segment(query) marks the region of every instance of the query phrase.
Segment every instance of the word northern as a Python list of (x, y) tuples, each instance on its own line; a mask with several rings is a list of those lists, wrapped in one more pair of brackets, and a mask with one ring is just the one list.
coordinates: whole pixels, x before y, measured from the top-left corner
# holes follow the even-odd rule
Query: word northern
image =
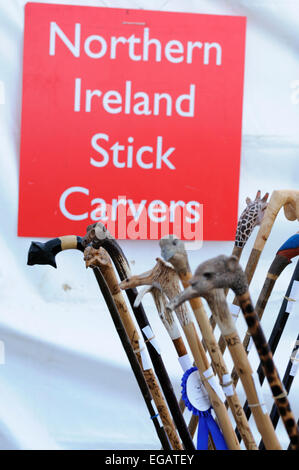
[[(93, 34), (85, 38), (84, 43), (84, 51), (86, 55), (92, 59), (100, 59), (107, 54), (111, 60), (116, 59), (121, 48), (125, 48), (129, 58), (133, 61), (148, 61), (153, 57), (156, 62), (162, 62), (162, 57), (171, 63), (183, 63), (192, 64), (194, 57), (200, 57), (204, 65), (209, 65), (212, 56), (213, 63), (219, 67), (222, 63), (222, 48), (220, 44), (216, 42), (187, 41), (186, 44), (178, 40), (174, 39), (167, 42), (164, 46), (158, 38), (150, 38), (150, 29), (146, 27), (143, 30), (143, 36), (139, 37), (134, 34), (127, 38), (123, 36), (111, 36), (109, 40), (97, 34)], [(81, 24), (76, 22), (74, 38), (70, 39), (58, 25), (54, 20), (50, 25), (49, 56), (55, 56), (56, 52), (56, 37), (60, 37), (59, 38), (74, 57), (79, 58), (81, 53)], [(150, 46), (151, 48), (151, 57), (150, 56)]]

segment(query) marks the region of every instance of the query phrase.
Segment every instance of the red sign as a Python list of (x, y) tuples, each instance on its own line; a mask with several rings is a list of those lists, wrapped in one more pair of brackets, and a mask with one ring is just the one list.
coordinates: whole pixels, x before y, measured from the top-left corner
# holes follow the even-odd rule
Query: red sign
[[(149, 224), (153, 233), (158, 226), (170, 224), (169, 231), (182, 229), (181, 237), (189, 239), (185, 232), (201, 225), (204, 214), (203, 235), (204, 240), (230, 240), (234, 238), (237, 220), (241, 137), (245, 36), (246, 18), (240, 17), (28, 3), (25, 8), (25, 23), (23, 77), (23, 95), (18, 232), (20, 236), (53, 237), (71, 233), (84, 234), (88, 224), (100, 220), (108, 224), (117, 221), (121, 234), (117, 238), (132, 238), (140, 230), (139, 238), (149, 238)], [(128, 234), (127, 229), (130, 223), (132, 233)]]

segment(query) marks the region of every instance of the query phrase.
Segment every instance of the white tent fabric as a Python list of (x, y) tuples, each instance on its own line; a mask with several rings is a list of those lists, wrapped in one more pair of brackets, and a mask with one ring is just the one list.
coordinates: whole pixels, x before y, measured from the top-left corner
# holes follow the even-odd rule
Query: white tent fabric
[[(0, 258), (0, 340), (4, 350), (0, 362), (0, 449), (159, 449), (160, 445), (132, 372), (92, 273), (85, 269), (79, 252), (66, 252), (57, 256), (57, 271), (49, 266), (27, 267), (27, 254), (31, 239), (17, 238), (18, 185), (22, 79), (22, 61), (24, 0), (0, 0)], [(299, 50), (298, 43), (299, 11), (298, 2), (289, 0), (184, 0), (150, 0), (56, 1), (51, 3), (205, 13), (243, 15), (247, 17), (247, 30), (239, 211), (243, 211), (246, 196), (254, 197), (258, 188), (264, 193), (279, 189), (298, 189), (299, 171), (299, 141), (298, 137), (299, 111)], [(298, 230), (298, 222), (287, 222), (281, 212), (278, 217), (252, 283), (251, 294), (255, 302), (275, 252), (284, 241)], [(149, 269), (160, 254), (158, 243), (151, 241), (120, 241), (135, 273)], [(181, 372), (176, 357), (148, 296), (144, 304), (178, 394)], [(275, 357), (279, 372), (282, 377), (298, 332), (299, 308), (297, 304), (290, 318)], [(294, 262), (280, 276), (265, 312), (262, 323), (265, 333), (269, 335), (293, 270)], [(221, 253), (230, 254), (234, 242), (204, 242), (203, 248), (191, 258), (192, 270), (203, 260)], [(295, 414), (299, 418), (299, 381), (296, 377), (289, 397)], [(273, 404), (269, 385), (265, 383), (262, 389), (269, 412)], [(283, 448), (287, 448), (289, 441), (281, 422), (277, 428)], [(245, 263), (253, 243), (250, 239), (240, 262)], [(253, 366), (259, 364), (254, 347), (249, 356)], [(245, 321), (241, 317), (237, 324), (242, 335), (246, 330)], [(250, 422), (259, 443), (259, 435), (251, 418)], [(244, 397), (242, 387), (238, 384), (238, 392)], [(230, 356), (225, 354), (226, 361), (231, 365)]]

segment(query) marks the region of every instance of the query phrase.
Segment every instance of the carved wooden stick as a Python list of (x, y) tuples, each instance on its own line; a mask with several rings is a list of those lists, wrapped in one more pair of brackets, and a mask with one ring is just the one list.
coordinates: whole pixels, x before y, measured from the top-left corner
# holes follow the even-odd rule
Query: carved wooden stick
[(268, 204), (252, 250), (246, 266), (245, 273), (249, 286), (256, 269), (260, 256), (272, 229), (275, 220), (281, 208), (283, 207), (286, 218), (291, 221), (299, 220), (299, 190), (274, 190)]
[[(240, 447), (228, 415), (225, 405), (204, 375), (205, 372), (210, 369), (209, 362), (197, 333), (193, 322), (186, 306), (182, 305), (175, 309), (176, 314), (184, 332), (191, 350), (197, 367), (200, 373), (210, 399), (212, 405), (216, 414), (226, 442), (229, 449), (239, 450)], [(125, 289), (145, 285), (158, 286), (166, 295), (170, 299), (180, 292), (179, 281), (178, 277), (173, 267), (159, 258), (157, 258), (157, 263), (153, 269), (140, 275), (132, 276), (120, 283), (120, 288)]]
[[(223, 383), (223, 377), (229, 376), (229, 372), (227, 368), (221, 352), (215, 337), (209, 320), (200, 297), (190, 299), (190, 304), (202, 334), (203, 339), (212, 360), (213, 366), (218, 376), (221, 383)], [(169, 236), (160, 240), (161, 251), (163, 258), (170, 262), (174, 267), (183, 284), (184, 288), (188, 287), (189, 282), (192, 277), (187, 255), (183, 242), (175, 237)], [(237, 393), (233, 386), (233, 391), (232, 395), (226, 397), (229, 406), (232, 411), (238, 429), (246, 447), (249, 450), (257, 450), (257, 446), (255, 442)]]
[[(260, 320), (261, 320), (269, 298), (272, 292), (275, 285), (276, 281), (284, 269), (292, 262), (291, 259), (299, 255), (299, 234), (296, 234), (291, 237), (279, 248), (267, 274), (265, 281), (256, 304), (255, 310)], [(243, 341), (243, 345), (246, 351), (247, 350), (251, 335), (248, 329)], [(238, 379), (238, 375), (236, 370), (232, 370), (232, 377), (236, 385)]]
[[(298, 335), (289, 360), (283, 379), (283, 384), (288, 394), (289, 394), (294, 378), (297, 372), (299, 357), (298, 358), (299, 342), (299, 335)], [(270, 418), (272, 422), (275, 429), (279, 420), (279, 414), (277, 408), (274, 403), (270, 414)], [(259, 448), (260, 450), (264, 450), (265, 447), (263, 442), (261, 441)]]
[[(273, 225), (280, 210), (283, 206), (285, 215), (288, 220), (299, 220), (299, 190), (274, 190), (266, 209), (252, 250), (249, 257), (245, 270), (245, 273), (247, 280), (249, 286), (258, 264), (258, 262), (267, 240), (271, 232)], [(224, 352), (225, 348), (225, 342), (221, 337), (219, 343), (221, 351)], [(236, 296), (233, 301), (233, 305), (238, 305), (238, 300)]]
[(251, 299), (248, 290), (248, 286), (245, 274), (240, 266), (236, 257), (219, 256), (199, 265), (190, 283), (191, 285), (189, 295), (192, 291), (193, 296), (203, 295), (210, 290), (214, 288), (231, 288), (235, 293), (248, 326), (251, 335), (256, 347), (261, 360), (265, 375), (271, 388), (273, 396), (294, 449), (299, 449), (299, 432), (286, 394), (273, 360), (272, 354), (262, 329), (257, 315), (252, 305)]
[[(94, 274), (109, 310), (113, 321), (127, 355), (129, 361), (145, 400), (150, 414), (150, 419), (153, 421), (163, 449), (166, 450), (171, 450), (170, 441), (167, 436), (163, 423), (160, 419), (160, 414), (156, 412), (158, 410), (153, 408), (153, 399), (151, 393), (144, 376), (142, 369), (134, 352), (115, 304), (109, 288), (101, 272), (97, 268), (93, 268)], [(136, 374), (137, 369), (138, 373)]]
[[(261, 199), (261, 191), (258, 191), (254, 200), (253, 201), (247, 196), (246, 201), (247, 206), (241, 214), (239, 218), (236, 231), (234, 247), (232, 253), (232, 255), (236, 256), (239, 261), (244, 248), (255, 227), (261, 225), (267, 205), (267, 200), (270, 193), (266, 193)], [(219, 342), (220, 351), (224, 353), (226, 347), (226, 343), (223, 337), (221, 335)], [(213, 315), (210, 319), (213, 330), (216, 325)], [(226, 296), (229, 290), (225, 289)]]
[[(167, 403), (178, 432), (186, 450), (194, 450), (195, 448), (192, 438), (188, 430), (187, 425), (181, 412), (168, 374), (161, 356), (151, 344), (147, 342), (148, 351), (154, 367), (155, 372), (159, 381)], [(130, 276), (130, 269), (129, 264), (122, 250), (117, 242), (102, 223), (98, 223), (88, 226), (86, 234), (82, 241), (85, 247), (91, 243), (94, 248), (99, 248), (101, 245), (109, 254), (121, 280)], [(145, 340), (147, 339), (142, 330), (150, 325), (142, 305), (135, 307), (134, 303), (138, 294), (137, 289), (127, 289), (126, 294), (137, 322)]]
[(142, 368), (148, 386), (150, 390), (167, 434), (173, 449), (178, 450), (182, 450), (183, 448), (170, 415), (154, 373), (152, 369), (148, 364), (145, 368), (142, 360), (141, 349), (145, 347), (140, 345), (140, 338), (124, 299), (120, 290), (116, 276), (109, 257), (107, 253), (103, 248), (95, 249), (91, 247), (87, 247), (84, 252), (84, 259), (86, 263), (86, 267), (99, 268), (111, 292), (114, 301), (116, 305), (128, 336), (139, 363)]
[[(223, 289), (212, 289), (207, 292), (201, 294), (207, 301), (211, 309), (222, 334), (226, 341), (231, 355), (235, 365), (240, 375), (240, 378), (252, 410), (253, 415), (258, 429), (263, 439), (268, 450), (277, 450), (282, 449), (275, 434), (273, 426), (268, 415), (263, 407), (263, 403), (261, 403), (256, 385), (253, 378), (253, 372), (235, 327), (234, 323), (227, 307), (225, 296)], [(174, 298), (169, 304), (169, 308), (174, 308), (182, 302), (191, 299), (192, 288), (188, 287), (181, 295)]]
[[(268, 341), (269, 346), (273, 355), (274, 355), (284, 330), (286, 324), (291, 313), (287, 312), (288, 308), (289, 301), (294, 284), (294, 282), (299, 281), (299, 261), (297, 261), (294, 271), (285, 295), (280, 309)], [(258, 377), (261, 384), (263, 384), (265, 377), (261, 363), (257, 370)], [(248, 419), (251, 413), (247, 401), (244, 406), (244, 411)]]
[(151, 293), (155, 303), (158, 314), (162, 322), (172, 341), (177, 353), (179, 358), (187, 355), (187, 350), (173, 314), (166, 309), (167, 300), (164, 293), (158, 288), (153, 286), (149, 286), (144, 291), (143, 289), (136, 299), (134, 306), (138, 306), (140, 304), (141, 300), (146, 293), (149, 292)]
[[(134, 306), (138, 306), (140, 304), (141, 300), (145, 294), (149, 292), (151, 293), (155, 303), (157, 311), (161, 320), (173, 343), (179, 358), (187, 357), (187, 350), (173, 314), (166, 309), (167, 300), (165, 295), (160, 289), (156, 287), (150, 286), (142, 290), (138, 295), (134, 304)], [(192, 413), (191, 419), (188, 426), (189, 431), (192, 437), (194, 437), (197, 428), (198, 420), (198, 416)], [(183, 412), (185, 408), (185, 402), (180, 398), (179, 405), (182, 412)]]
[[(152, 397), (139, 364), (136, 356), (133, 350), (114, 302), (110, 291), (100, 271), (94, 269), (93, 271), (97, 282), (103, 295), (122, 345), (130, 363), (133, 372), (138, 384), (148, 410), (152, 421), (163, 449), (167, 450), (171, 450), (170, 445), (164, 427), (160, 425), (157, 415), (152, 403)], [(28, 252), (28, 265), (50, 265), (56, 268), (56, 262), (55, 258), (57, 254), (64, 250), (71, 249), (75, 249), (83, 252), (84, 250), (81, 237), (73, 236), (64, 236), (52, 239), (44, 243), (38, 242), (32, 242)]]

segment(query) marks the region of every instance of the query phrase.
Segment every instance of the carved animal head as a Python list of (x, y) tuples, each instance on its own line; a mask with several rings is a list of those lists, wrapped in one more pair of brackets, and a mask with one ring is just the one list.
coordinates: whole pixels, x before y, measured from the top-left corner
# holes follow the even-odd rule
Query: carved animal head
[(85, 247), (89, 245), (90, 243), (95, 248), (99, 248), (107, 238), (113, 238), (110, 233), (107, 229), (102, 223), (101, 224), (100, 222), (89, 225), (86, 230), (86, 234), (82, 239), (82, 245)]
[(161, 250), (161, 254), (164, 260), (172, 263), (177, 272), (190, 270), (188, 261), (187, 254), (185, 250), (184, 242), (174, 235), (168, 235), (160, 239), (159, 243)]
[(111, 266), (111, 262), (109, 257), (106, 251), (102, 248), (96, 249), (91, 246), (87, 246), (84, 251), (84, 259), (86, 267), (87, 268), (89, 267), (94, 268), (99, 267), (103, 269), (106, 267)]
[(260, 225), (263, 219), (265, 210), (267, 207), (267, 200), (270, 193), (266, 193), (261, 199), (261, 193), (262, 192), (258, 191), (254, 200), (253, 201), (247, 196), (246, 201), (247, 206), (240, 216), (237, 227), (235, 241), (235, 246), (243, 247), (246, 243), (252, 232), (256, 226)]
[(230, 288), (234, 291), (236, 295), (241, 295), (247, 291), (248, 286), (245, 274), (242, 269), (235, 256), (227, 256), (221, 255), (204, 262), (199, 265), (190, 281), (190, 285), (193, 292), (196, 292), (198, 296), (203, 296), (211, 290), (217, 288)]

